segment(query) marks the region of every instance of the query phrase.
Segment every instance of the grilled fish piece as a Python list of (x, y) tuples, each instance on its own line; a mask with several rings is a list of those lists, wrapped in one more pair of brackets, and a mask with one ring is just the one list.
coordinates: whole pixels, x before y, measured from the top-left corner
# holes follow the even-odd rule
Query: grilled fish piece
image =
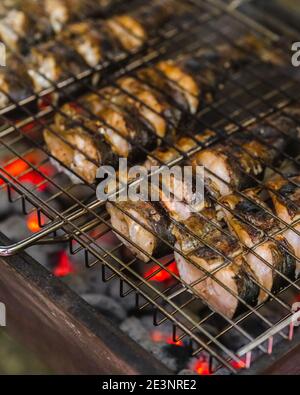
[(78, 53), (62, 43), (51, 41), (32, 48), (30, 58), (29, 73), (34, 82), (36, 91), (40, 91), (47, 88), (51, 87), (53, 83), (57, 83), (73, 75), (77, 75), (88, 68), (87, 64), (84, 60)]
[[(102, 99), (101, 98), (90, 95), (88, 100), (84, 99), (84, 104), (87, 105), (94, 114), (100, 117), (104, 117), (107, 112), (114, 112), (123, 113), (122, 117), (129, 120), (120, 123), (131, 123), (136, 122), (137, 132), (136, 136), (128, 132), (120, 131), (125, 135), (134, 139), (137, 144), (142, 144), (145, 149), (150, 149), (160, 143), (160, 138), (165, 138), (171, 142), (175, 133), (175, 128), (178, 124), (180, 114), (169, 105), (160, 94), (152, 90), (146, 85), (131, 77), (125, 77), (117, 80), (117, 85), (122, 89), (116, 88), (108, 87), (100, 91)], [(120, 156), (129, 156), (129, 147), (128, 142), (124, 141), (123, 147), (119, 146), (114, 148), (120, 152)], [(108, 134), (119, 140), (120, 136), (115, 136), (112, 130)], [(118, 124), (106, 122), (117, 129), (119, 125)], [(139, 152), (133, 153), (134, 157)], [(102, 133), (106, 134), (105, 129)]]
[[(259, 288), (254, 280), (255, 275), (241, 254), (242, 252), (241, 247), (236, 238), (225, 234), (206, 220), (209, 219), (214, 222), (215, 213), (210, 209), (203, 212), (203, 218), (198, 215), (189, 217), (184, 223), (185, 227), (193, 234), (190, 234), (175, 227), (174, 232), (177, 242), (175, 246), (180, 252), (175, 251), (175, 257), (180, 276), (187, 284), (191, 285), (194, 291), (213, 309), (227, 317), (231, 318), (238, 314), (243, 307), (237, 296), (241, 298), (244, 302), (252, 306), (256, 305), (259, 292)], [(212, 277), (206, 276), (206, 272), (212, 273)], [(225, 256), (229, 258), (230, 262), (226, 262)], [(231, 292), (227, 291), (226, 286)]]
[(126, 106), (131, 104), (127, 102), (128, 96), (120, 93), (117, 89), (109, 87), (100, 91), (100, 97), (96, 94), (90, 94), (85, 96), (79, 100), (77, 105), (70, 103), (63, 106), (60, 113), (56, 114), (55, 121), (56, 127), (64, 131), (73, 128), (74, 122), (84, 125), (88, 123), (92, 123), (97, 135), (102, 137), (106, 141), (108, 149), (117, 156), (128, 158), (132, 160), (142, 154), (140, 147), (151, 150), (157, 142), (156, 136), (147, 127), (139, 116), (138, 112), (132, 107), (130, 112), (126, 111)]
[(30, 47), (34, 44), (49, 37), (52, 33), (52, 28), (47, 18), (42, 5), (38, 1), (32, 0), (26, 0), (22, 1), (17, 1), (9, 7), (0, 19), (0, 40), (5, 43), (8, 48), (25, 54), (28, 53)]
[(106, 59), (112, 59), (121, 53), (120, 47), (112, 35), (107, 28), (106, 24), (102, 22), (88, 21), (80, 22), (68, 25), (68, 27), (59, 35), (59, 39), (67, 45), (72, 48), (80, 54), (87, 64), (93, 67), (97, 66), (102, 61)]
[(26, 68), (21, 66), (19, 61), (15, 57), (10, 57), (7, 61), (7, 66), (2, 68), (0, 66), (0, 85), (1, 89), (0, 94), (0, 109), (10, 104), (14, 101), (18, 102), (31, 96), (34, 94), (33, 83), (30, 77), (26, 71)]
[(102, 121), (99, 125), (99, 133), (103, 135), (113, 151), (120, 157), (125, 157), (131, 160), (138, 158), (144, 152), (139, 148), (151, 149), (156, 145), (157, 139), (155, 135), (148, 126), (145, 120), (140, 115), (137, 109), (131, 103), (129, 96), (123, 94), (118, 90), (111, 87), (107, 87), (101, 91), (102, 100), (96, 95), (88, 95), (84, 100), (84, 105), (89, 108), (92, 113)]
[(166, 22), (173, 12), (172, 7), (172, 2), (167, 0), (161, 1), (155, 0), (149, 5), (140, 7), (126, 14), (117, 15), (107, 20), (107, 24), (112, 33), (126, 51), (135, 52), (141, 48), (144, 45), (148, 38), (148, 32), (156, 29)]
[(272, 180), (266, 183), (270, 195), (277, 215), (288, 224), (292, 225), (293, 229), (288, 229), (284, 231), (283, 235), (292, 247), (296, 256), (298, 259), (296, 263), (296, 277), (298, 277), (300, 270), (300, 236), (292, 230), (294, 229), (300, 233), (300, 224), (293, 225), (300, 217), (300, 190), (299, 186), (300, 182), (300, 176), (297, 175), (286, 178), (279, 176)]
[(84, 17), (86, 18), (91, 16), (98, 15), (112, 6), (116, 2), (113, 0), (70, 0), (44, 0), (44, 4), (45, 10), (53, 27), (56, 32), (62, 31), (66, 24), (75, 21)]
[[(138, 72), (139, 76), (164, 92), (168, 93), (179, 107), (193, 114), (197, 111), (198, 107), (204, 103), (210, 103), (218, 91), (222, 89), (226, 79), (226, 75), (230, 76), (232, 70), (236, 69), (239, 62), (241, 62), (242, 54), (236, 54), (234, 60), (228, 46), (215, 51), (205, 48), (199, 51), (194, 55), (185, 55), (173, 60), (168, 60), (159, 62), (154, 69), (143, 69)], [(215, 71), (223, 68), (223, 73)]]
[[(151, 183), (151, 191), (158, 193), (161, 203), (171, 216), (178, 221), (186, 220), (194, 212), (199, 212), (205, 207), (209, 207), (211, 204), (210, 200), (204, 195), (204, 188), (200, 190), (195, 188), (196, 184), (196, 177), (202, 174), (194, 174), (191, 185), (188, 180), (175, 174), (171, 175), (169, 181), (166, 185), (167, 179), (163, 179), (160, 188)], [(143, 165), (150, 171), (152, 166), (161, 166), (169, 164), (183, 155), (192, 151), (201, 144), (207, 143), (215, 134), (211, 130), (207, 130), (202, 133), (196, 134), (192, 137), (186, 136), (179, 137), (175, 142), (174, 147), (159, 147), (151, 153)], [(203, 182), (201, 178), (197, 184), (200, 186), (199, 182)]]
[(139, 113), (152, 127), (158, 137), (165, 138), (169, 141), (173, 139), (176, 133), (176, 127), (178, 126), (181, 113), (171, 106), (160, 93), (152, 89), (135, 78), (131, 77), (125, 77), (118, 80), (117, 83), (121, 88), (129, 94), (138, 99), (139, 100), (130, 99), (128, 98), (129, 103), (137, 109)]
[(106, 142), (99, 134), (95, 124), (86, 122), (83, 127), (77, 126), (63, 130), (56, 125), (52, 125), (44, 131), (44, 139), (52, 156), (61, 164), (65, 166), (62, 170), (69, 175), (76, 182), (82, 182), (67, 169), (69, 169), (89, 183), (93, 183), (95, 181), (97, 170), (101, 164), (112, 165), (117, 161), (115, 156)]
[(206, 168), (206, 185), (209, 191), (212, 195), (217, 197), (227, 195), (234, 189), (242, 189), (251, 185), (251, 176), (261, 176), (266, 165), (271, 163), (277, 158), (278, 154), (276, 147), (281, 149), (285, 146), (286, 142), (285, 136), (274, 128), (264, 124), (256, 125), (252, 130), (252, 134), (248, 133), (240, 134), (227, 139), (225, 144), (217, 144), (198, 153), (191, 159), (193, 166), (202, 165)]
[[(107, 210), (111, 217), (111, 222), (114, 228), (143, 250), (141, 251), (116, 232), (117, 237), (128, 247), (131, 252), (144, 262), (148, 262), (151, 258), (142, 252), (144, 251), (151, 256), (156, 257), (157, 255), (162, 256), (166, 255), (172, 249), (168, 245), (160, 240), (156, 235), (156, 233), (173, 246), (174, 244), (174, 237), (171, 232), (169, 221), (163, 209), (158, 203), (152, 202), (137, 201), (137, 202), (127, 201), (125, 202), (107, 203)], [(152, 234), (149, 230), (153, 232)]]
[[(249, 266), (255, 274), (260, 284), (267, 290), (271, 292), (277, 292), (284, 283), (283, 279), (280, 273), (293, 280), (295, 276), (295, 260), (287, 251), (294, 252), (286, 239), (281, 236), (275, 236), (274, 240), (266, 239), (266, 235), (270, 235), (279, 229), (279, 223), (274, 217), (266, 211), (267, 207), (265, 203), (258, 198), (256, 190), (252, 189), (244, 192), (249, 198), (245, 198), (236, 194), (229, 195), (222, 198), (222, 202), (226, 208), (222, 208), (228, 226), (243, 244), (252, 249), (253, 253), (249, 252), (245, 257)], [(266, 300), (269, 295), (264, 289), (260, 289), (258, 301), (260, 303)], [(279, 272), (274, 272), (275, 268)]]

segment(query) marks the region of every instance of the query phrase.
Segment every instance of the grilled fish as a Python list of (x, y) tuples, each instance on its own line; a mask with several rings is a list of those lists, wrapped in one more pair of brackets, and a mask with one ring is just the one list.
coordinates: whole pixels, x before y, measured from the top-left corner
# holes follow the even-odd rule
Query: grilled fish
[(30, 77), (28, 73), (26, 72), (26, 68), (21, 66), (19, 61), (15, 57), (11, 57), (7, 59), (7, 67), (0, 67), (0, 109), (10, 104), (14, 101), (18, 102), (31, 96), (34, 94), (33, 82)]
[(58, 32), (62, 31), (66, 24), (84, 17), (86, 18), (91, 16), (98, 15), (102, 12), (106, 10), (114, 4), (114, 0), (49, 0), (44, 0), (45, 11), (55, 31)]
[(62, 43), (54, 41), (50, 41), (32, 48), (31, 51), (29, 67), (29, 73), (34, 82), (35, 90), (39, 92), (44, 89), (51, 87), (55, 83), (60, 82), (72, 76), (77, 75), (81, 72), (86, 70), (88, 66), (84, 59), (75, 51)]
[(191, 233), (175, 227), (173, 231), (177, 241), (176, 246), (175, 257), (180, 275), (184, 282), (191, 286), (196, 294), (197, 294), (213, 309), (227, 317), (231, 318), (239, 313), (243, 306), (243, 304), (237, 297), (241, 298), (244, 302), (252, 306), (256, 305), (259, 292), (259, 288), (256, 283), (255, 275), (247, 263), (242, 255), (242, 249), (235, 237), (225, 234), (214, 226), (216, 213), (213, 210), (209, 209), (204, 211), (202, 216), (196, 215), (190, 217), (184, 222), (185, 228)]
[(286, 140), (285, 136), (274, 128), (264, 124), (254, 126), (251, 133), (246, 133), (231, 137), (226, 140), (226, 144), (217, 144), (198, 153), (191, 159), (193, 166), (201, 165), (205, 167), (206, 171), (206, 185), (209, 191), (212, 195), (217, 197), (229, 194), (234, 189), (242, 189), (251, 185), (251, 176), (258, 176), (262, 175), (266, 165), (273, 162), (277, 158), (278, 154), (276, 147), (281, 149), (286, 145)]
[[(170, 223), (167, 216), (162, 207), (158, 203), (152, 202), (137, 201), (135, 202), (127, 201), (125, 202), (107, 203), (107, 209), (111, 217), (112, 226), (121, 233), (116, 233), (118, 238), (128, 247), (131, 252), (144, 262), (148, 262), (153, 257), (157, 255), (161, 256), (165, 255), (171, 250), (174, 243), (174, 237), (171, 232)], [(171, 245), (171, 247), (166, 243), (163, 242), (155, 235), (158, 234)], [(124, 238), (120, 234), (128, 238), (129, 242)], [(138, 246), (139, 248), (135, 247), (130, 241)], [(146, 251), (147, 255), (141, 251)]]
[[(196, 182), (196, 177), (201, 174), (194, 174), (191, 185), (190, 181), (182, 177), (176, 177), (176, 174), (171, 174), (170, 178), (167, 184), (167, 178), (161, 181), (161, 185), (156, 187), (154, 183), (151, 183), (151, 191), (158, 193), (161, 203), (168, 212), (170, 216), (179, 221), (185, 220), (194, 212), (200, 212), (204, 207), (208, 207), (212, 204), (204, 194), (204, 188), (199, 190), (195, 188)], [(181, 156), (192, 152), (196, 147), (207, 142), (216, 135), (211, 130), (207, 130), (202, 133), (196, 134), (192, 137), (186, 136), (179, 137), (174, 143), (174, 147), (159, 147), (151, 153), (143, 165), (149, 172), (153, 166), (161, 166), (170, 164)], [(202, 182), (202, 179), (198, 181)]]
[(298, 277), (300, 270), (300, 265), (299, 261), (300, 257), (300, 236), (294, 231), (300, 232), (300, 224), (296, 224), (300, 217), (300, 190), (299, 186), (300, 180), (300, 176), (297, 175), (286, 178), (279, 176), (266, 183), (277, 215), (289, 225), (292, 225), (292, 229), (288, 229), (284, 231), (283, 235), (292, 247), (297, 258), (296, 269), (296, 276)]
[[(71, 103), (63, 106), (62, 113), (55, 116), (55, 122), (58, 128), (64, 129), (71, 127), (75, 120), (80, 123), (84, 123), (86, 119), (94, 118), (93, 121), (97, 128), (99, 135), (103, 136), (112, 151), (121, 157), (126, 157), (130, 159), (136, 158), (144, 152), (139, 147), (150, 150), (159, 144), (160, 137), (171, 138), (175, 132), (162, 116), (167, 115), (174, 125), (178, 123), (179, 114), (170, 107), (157, 92), (154, 92), (145, 85), (132, 78), (123, 78), (117, 82), (121, 87), (129, 93), (135, 95), (136, 99), (134, 99), (117, 88), (108, 87), (99, 91), (99, 96), (96, 94), (88, 94), (78, 101), (77, 107)], [(143, 100), (143, 104), (137, 100), (138, 99)]]
[(40, 2), (33, 0), (26, 0), (22, 1), (17, 1), (9, 7), (7, 9), (0, 18), (0, 40), (5, 43), (7, 47), (11, 50), (17, 51), (23, 54), (28, 53), (29, 49), (32, 45), (50, 37), (52, 33), (51, 25)]
[[(154, 131), (150, 130), (145, 119), (141, 118), (137, 108), (130, 102), (130, 97), (111, 87), (103, 88), (99, 93), (100, 97), (96, 94), (90, 94), (85, 96), (78, 100), (77, 105), (70, 103), (66, 104), (61, 108), (61, 112), (56, 115), (54, 120), (56, 128), (62, 131), (62, 136), (71, 136), (75, 138), (76, 129), (82, 135), (82, 129), (74, 128), (74, 124), (81, 125), (86, 129), (91, 126), (94, 133), (94, 140), (89, 139), (89, 145), (95, 144), (95, 140), (101, 142), (101, 147), (105, 141), (105, 149), (115, 157), (125, 157), (132, 160), (143, 154), (141, 147), (151, 150), (158, 143), (158, 138)], [(79, 168), (85, 164), (82, 160), (76, 167), (82, 177), (89, 182), (94, 182), (96, 173), (95, 168), (88, 172), (84, 169)], [(46, 139), (46, 143), (53, 156), (56, 157), (57, 151), (52, 141), (54, 138), (52, 135), (52, 139)], [(65, 147), (69, 152), (69, 148), (63, 144), (59, 150), (59, 159), (66, 165), (69, 164), (61, 159)], [(103, 160), (97, 160), (98, 165), (108, 165), (112, 162), (107, 163)], [(66, 154), (62, 157), (66, 158)]]
[[(269, 292), (277, 292), (284, 283), (281, 273), (289, 278), (294, 279), (295, 275), (295, 259), (288, 253), (294, 251), (285, 238), (279, 235), (269, 240), (268, 235), (272, 235), (275, 231), (279, 229), (279, 222), (267, 211), (267, 206), (257, 195), (257, 191), (252, 189), (244, 192), (245, 198), (239, 195), (234, 194), (223, 197), (221, 201), (225, 206), (222, 207), (227, 224), (243, 245), (253, 250), (244, 257), (256, 276), (260, 284)], [(258, 301), (260, 303), (266, 300), (269, 295), (264, 289), (260, 289)]]
[[(132, 77), (123, 77), (117, 81), (117, 85), (129, 94), (132, 95), (131, 100), (127, 99), (129, 101), (130, 105), (135, 107), (139, 113), (151, 126), (158, 137), (165, 138), (170, 141), (172, 140), (176, 133), (176, 127), (178, 126), (180, 119), (180, 112), (174, 108), (165, 100), (164, 96), (147, 85)], [(133, 97), (137, 99), (136, 101)]]
[[(233, 70), (237, 68), (238, 63), (241, 62), (242, 55), (239, 53), (234, 60), (231, 60), (232, 53), (228, 47), (214, 51), (206, 48), (201, 49), (194, 55), (185, 55), (173, 60), (160, 61), (154, 68), (141, 69), (138, 73), (139, 77), (149, 82), (163, 92), (167, 92), (172, 99), (180, 108), (193, 114), (197, 111), (198, 107), (203, 105), (203, 103), (211, 103), (216, 93), (222, 89), (227, 77), (228, 78)], [(219, 69), (223, 70), (223, 73), (218, 70)]]
[(52, 125), (44, 130), (44, 138), (50, 152), (55, 161), (64, 166), (63, 170), (76, 182), (81, 182), (78, 176), (89, 183), (93, 183), (95, 181), (97, 170), (102, 163), (108, 165), (116, 163), (116, 158), (104, 138), (100, 136), (94, 123), (90, 122), (86, 122), (82, 127), (78, 126), (74, 126), (63, 130), (56, 125)]
[(109, 30), (104, 22), (100, 21), (97, 22), (91, 20), (70, 24), (58, 37), (59, 40), (75, 50), (79, 54), (80, 54), (85, 61), (89, 66), (94, 67), (106, 59), (114, 59), (121, 53), (121, 49), (117, 42)]
[(172, 2), (168, 0), (160, 1), (154, 0), (149, 7), (149, 5), (138, 8), (126, 14), (117, 15), (107, 20), (107, 24), (112, 33), (126, 51), (135, 52), (145, 44), (149, 36), (147, 32), (152, 31), (158, 28), (167, 21), (173, 12), (172, 6)]

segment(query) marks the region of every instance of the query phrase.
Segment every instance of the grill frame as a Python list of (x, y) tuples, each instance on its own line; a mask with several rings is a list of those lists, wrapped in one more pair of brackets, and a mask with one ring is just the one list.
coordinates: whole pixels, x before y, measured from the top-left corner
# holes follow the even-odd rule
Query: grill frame
[[(166, 313), (165, 309), (156, 301), (160, 297), (168, 298), (160, 293), (147, 283), (146, 283), (150, 290), (157, 293), (157, 299), (151, 298), (139, 287), (130, 280), (129, 276), (123, 274), (127, 270), (131, 275), (136, 276), (139, 281), (145, 283), (144, 279), (137, 276), (133, 269), (126, 263), (117, 261), (118, 265), (121, 265), (122, 270), (112, 266), (111, 262), (104, 260), (108, 257), (112, 258), (116, 260), (111, 251), (103, 251), (103, 255), (100, 255), (93, 246), (94, 240), (86, 235), (85, 225), (78, 226), (75, 222), (79, 213), (73, 210), (68, 218), (63, 214), (52, 209), (31, 192), (25, 186), (20, 183), (16, 177), (13, 177), (1, 166), (2, 173), (1, 177), (8, 187), (9, 199), (12, 195), (12, 190), (17, 191), (21, 197), (19, 198), (22, 202), (25, 214), (28, 202), (37, 208), (37, 212), (40, 224), (42, 224), (42, 212), (49, 215), (53, 222), (43, 228), (41, 232), (13, 246), (0, 248), (0, 255), (7, 256), (16, 253), (34, 243), (41, 242), (57, 242), (59, 239), (55, 237), (43, 241), (43, 237), (47, 236), (51, 233), (59, 229), (64, 229), (67, 235), (66, 239), (72, 234), (73, 238), (81, 247), (77, 248), (73, 253), (78, 253), (82, 248), (86, 249), (86, 265), (90, 267), (89, 258), (89, 253), (93, 255), (96, 260), (104, 262), (103, 266), (103, 281), (109, 281), (118, 276), (120, 283), (120, 287), (124, 297), (132, 293), (140, 294), (148, 299), (140, 308), (146, 308), (151, 302), (160, 311)], [(195, 355), (203, 349), (207, 349), (208, 345), (212, 342), (219, 346), (218, 340), (208, 336), (208, 341), (204, 342), (195, 337), (193, 331), (182, 325), (179, 321), (179, 327), (199, 344), (199, 348), (195, 350)], [(6, 147), (9, 151), (17, 157), (19, 156), (18, 152), (13, 149), (11, 144), (6, 144), (3, 138), (11, 135), (14, 131), (14, 126), (12, 123), (11, 127), (3, 131), (0, 135), (2, 146)], [(249, 23), (249, 19), (235, 12), (221, 6), (219, 2), (213, 0), (209, 2), (219, 6), (222, 13), (225, 10), (235, 17), (240, 17), (244, 23)], [(28, 124), (32, 121), (36, 121), (43, 118), (47, 113), (47, 109), (33, 116), (24, 122)], [(110, 226), (107, 220), (93, 213), (95, 220), (99, 220), (106, 225)], [(288, 104), (283, 102), (276, 108), (272, 108), (272, 111), (280, 111)], [(89, 210), (93, 210), (100, 207), (102, 203), (94, 201)], [(165, 322), (165, 318), (160, 320), (154, 314), (154, 324), (158, 325)], [(252, 123), (248, 121), (245, 125), (234, 125), (238, 128), (235, 132), (240, 129), (245, 129)], [(216, 353), (213, 349), (209, 347), (209, 351), (212, 356), (220, 360), (220, 355)], [(234, 360), (239, 361), (239, 356), (234, 354), (229, 349), (228, 355)], [(128, 283), (133, 287), (131, 291), (124, 292), (124, 283)], [(171, 314), (167, 312), (167, 317), (172, 320), (177, 326), (178, 324), (175, 318), (175, 314)], [(83, 208), (80, 214), (86, 214), (87, 207), (80, 202), (76, 203)], [(117, 73), (113, 73), (112, 77), (108, 79), (104, 82), (110, 82), (120, 75)], [(138, 66), (134, 61), (129, 66), (129, 73), (132, 68), (135, 70)], [(168, 271), (158, 260), (152, 260), (164, 270)], [(107, 267), (113, 270), (115, 274), (106, 275)], [(232, 371), (235, 370), (222, 358), (222, 362)], [(257, 30), (259, 25), (251, 21), (251, 26)], [(267, 31), (263, 28), (259, 28), (259, 32), (265, 35)], [(38, 171), (29, 161), (28, 164), (29, 168)], [(236, 328), (236, 322), (229, 320), (229, 324)], [(274, 39), (274, 36), (269, 32), (266, 37)], [(248, 311), (257, 311), (260, 307), (256, 307)], [(173, 334), (175, 339), (178, 337), (175, 329)], [(177, 306), (172, 303), (169, 304), (176, 310)], [(179, 339), (185, 337), (185, 334), (180, 334)], [(247, 352), (250, 359), (251, 347)], [(126, 66), (122, 73), (128, 73)], [(17, 126), (17, 133), (20, 133), (20, 126)], [(53, 183), (49, 176), (47, 182)], [(63, 189), (62, 194), (69, 194)], [(269, 114), (263, 114), (263, 118), (267, 117)], [(137, 300), (137, 306), (139, 303), (138, 296), (136, 296)], [(232, 118), (227, 120), (232, 124)], [(278, 93), (278, 86), (274, 89)], [(54, 110), (57, 111), (58, 109), (55, 105)], [(273, 298), (278, 299), (277, 295)], [(184, 159), (183, 155), (180, 161)], [(290, 284), (292, 287), (296, 284)], [(204, 332), (206, 336), (210, 335)], [(213, 103), (212, 107), (216, 107)], [(143, 57), (143, 62), (146, 60)], [(151, 53), (149, 55), (151, 60)], [(299, 288), (298, 284), (295, 285)]]

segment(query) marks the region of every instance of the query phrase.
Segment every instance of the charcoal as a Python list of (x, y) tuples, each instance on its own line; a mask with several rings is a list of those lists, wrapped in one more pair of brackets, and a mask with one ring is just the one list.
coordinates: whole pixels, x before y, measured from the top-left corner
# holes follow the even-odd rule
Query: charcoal
[(85, 294), (81, 296), (85, 301), (110, 318), (118, 322), (122, 321), (126, 318), (127, 314), (124, 308), (116, 301), (108, 296), (96, 294)]

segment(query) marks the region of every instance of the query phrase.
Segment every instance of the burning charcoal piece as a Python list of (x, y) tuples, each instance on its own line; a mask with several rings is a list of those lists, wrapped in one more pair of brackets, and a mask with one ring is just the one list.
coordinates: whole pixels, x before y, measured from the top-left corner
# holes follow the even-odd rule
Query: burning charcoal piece
[(176, 358), (169, 355), (165, 348), (167, 344), (161, 343), (156, 343), (152, 341), (150, 337), (150, 333), (142, 324), (140, 320), (135, 317), (128, 317), (120, 326), (121, 330), (128, 334), (131, 338), (141, 345), (144, 348), (151, 353), (159, 360), (163, 363), (171, 370), (174, 372), (178, 370)]

